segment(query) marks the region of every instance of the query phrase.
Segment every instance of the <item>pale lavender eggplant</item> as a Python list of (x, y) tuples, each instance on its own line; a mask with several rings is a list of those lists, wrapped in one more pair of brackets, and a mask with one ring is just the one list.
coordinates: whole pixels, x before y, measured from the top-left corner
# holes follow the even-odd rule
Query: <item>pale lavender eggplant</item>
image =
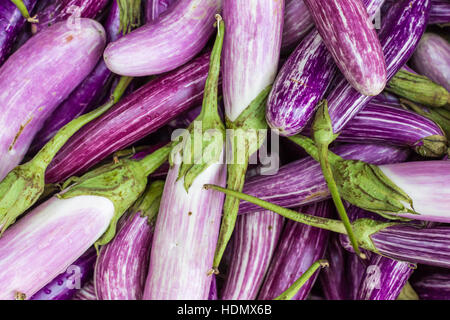
[(431, 9), (430, 14), (429, 24), (446, 24), (450, 23), (450, 2), (447, 0), (432, 0), (432, 5)]
[(268, 98), (266, 112), (266, 120), (271, 128), (279, 130), (279, 134), (283, 136), (289, 136), (294, 135), (302, 131), (312, 117), (317, 107), (318, 103), (323, 97), (335, 74), (336, 70), (335, 64), (332, 57), (329, 53), (317, 30), (313, 30), (306, 36), (289, 57), (280, 70), (275, 80), (270, 94)]
[[(35, 138), (30, 151), (34, 153), (41, 149), (56, 133), (61, 128), (72, 120), (84, 113), (90, 110), (93, 106), (99, 102), (113, 75), (102, 59), (101, 59), (90, 75), (83, 80), (83, 81), (57, 109), (52, 114), (47, 120)], [(120, 29), (119, 8), (116, 0), (114, 0), (107, 20), (105, 24), (105, 29), (107, 38), (107, 42), (114, 41), (120, 37)]]
[(220, 225), (224, 195), (203, 188), (204, 184), (212, 183), (222, 186), (226, 185), (226, 166), (222, 163), (214, 163), (199, 174), (187, 192), (184, 186), (184, 177), (177, 181), (181, 157), (178, 152), (174, 157), (175, 161), (167, 176), (154, 233), (149, 270), (144, 291), (143, 300), (208, 300), (211, 284), (211, 271)]
[[(276, 298), (286, 290), (316, 261), (323, 258), (328, 244), (329, 231), (312, 227), (290, 220), (286, 223), (281, 235), (266, 277), (257, 298), (263, 300), (270, 300)], [(325, 201), (316, 203), (306, 207), (302, 207), (300, 211), (316, 216), (327, 218), (331, 216), (332, 208), (330, 201)], [(306, 299), (319, 273), (315, 273), (315, 275), (309, 279), (292, 299), (295, 300), (302, 300)]]
[[(418, 0), (414, 1), (406, 0), (401, 0), (391, 6), (382, 22), (381, 30), (378, 35), (382, 46), (386, 64), (387, 76), (387, 82), (391, 79), (410, 58), (426, 28), (431, 4), (431, 0)], [(353, 88), (341, 74), (336, 79), (336, 85), (327, 96), (329, 112), (333, 126), (334, 133), (339, 133), (349, 120), (355, 116), (373, 97), (363, 95)]]
[(446, 151), (445, 135), (437, 124), (431, 120), (416, 113), (396, 107), (387, 103), (379, 103), (371, 100), (355, 117), (351, 119), (343, 129), (337, 139), (337, 141), (358, 143), (386, 143), (394, 145), (411, 147), (419, 153), (433, 156), (433, 154), (426, 149), (428, 143), (423, 142), (428, 139), (437, 140), (440, 136), (442, 141), (438, 144), (438, 148), (443, 150), (435, 150), (441, 157)]
[(237, 220), (233, 235), (234, 239), (233, 242), (231, 262), (227, 272), (227, 277), (220, 297), (224, 300), (255, 300), (257, 296), (262, 284), (278, 242), (284, 222), (284, 217), (270, 211), (261, 211), (253, 213), (239, 216)]
[[(26, 19), (22, 15), (15, 5), (11, 1), (7, 0), (5, 1), (1, 1), (0, 6), (0, 65), (5, 61), (13, 45), (16, 38), (26, 23)], [(23, 3), (27, 8), (29, 12), (31, 12), (38, 0), (24, 0)]]
[(356, 300), (396, 300), (398, 296), (414, 270), (410, 263), (398, 261), (378, 255), (372, 255), (361, 281)]
[(435, 269), (437, 270), (427, 271), (416, 279), (411, 280), (411, 284), (415, 291), (418, 295), (421, 300), (450, 300), (450, 272), (446, 269)]
[[(328, 199), (330, 196), (328, 189), (318, 162), (309, 157), (307, 157), (282, 166), (276, 175), (262, 175), (249, 178), (245, 183), (243, 191), (245, 193), (276, 204), (285, 207), (298, 207), (302, 205)], [(381, 164), (401, 162), (406, 160), (410, 152), (406, 149), (385, 145), (367, 144), (350, 144), (334, 147), (331, 150), (346, 159), (360, 160), (375, 164)], [(241, 214), (250, 212), (259, 211), (261, 208), (245, 201), (241, 201), (239, 213)]]
[(338, 67), (349, 83), (359, 92), (364, 95), (373, 96), (379, 94), (384, 88), (386, 84), (386, 66), (381, 45), (373, 25), (361, 0), (303, 0), (308, 8), (320, 35)]
[(109, 199), (98, 196), (79, 196), (68, 199), (60, 199), (55, 196), (34, 209), (4, 232), (0, 240), (0, 299), (5, 300), (14, 299), (18, 297), (28, 299), (57, 276), (64, 271), (90, 247), (106, 230), (109, 225), (114, 213), (114, 205)]
[(314, 26), (314, 22), (303, 0), (285, 0), (284, 23), (283, 27), (282, 42), (281, 47), (284, 52), (292, 48), (297, 46), (300, 42), (308, 33)]
[(95, 18), (107, 5), (110, 0), (59, 0), (57, 1), (52, 1), (43, 9), (37, 13), (37, 18), (40, 22), (32, 24), (32, 29), (33, 33), (37, 33), (48, 27), (53, 25), (58, 22), (66, 20), (73, 19), (72, 23), (75, 25), (79, 22), (76, 21), (77, 18)]
[(43, 32), (33, 37), (28, 41), (6, 61), (0, 69), (0, 86), (3, 90), (0, 96), (0, 126), (2, 130), (0, 134), (0, 179), (4, 178), (8, 172), (20, 163), (35, 135), (52, 112), (82, 81), (92, 70), (97, 62), (105, 45), (105, 32), (103, 28), (98, 22), (88, 19), (80, 19), (80, 29), (72, 29), (64, 22), (59, 23), (47, 29)]
[(146, 0), (145, 6), (146, 12), (146, 21), (147, 23), (152, 21), (156, 19), (157, 18), (169, 8), (173, 3), (177, 1), (178, 0)]
[(95, 288), (93, 280), (91, 279), (90, 281), (83, 286), (80, 290), (76, 292), (72, 299), (73, 300), (89, 300), (93, 301), (94, 300), (98, 300), (95, 293)]
[(92, 276), (95, 263), (97, 256), (97, 251), (92, 247), (66, 269), (67, 270), (59, 275), (43, 288), (31, 297), (30, 300), (70, 300), (86, 283)]
[(264, 89), (273, 82), (277, 74), (281, 45), (284, 11), (284, 1), (262, 0), (224, 0), (223, 11), (223, 17), (226, 27), (222, 59), (223, 63), (223, 84), (222, 84), (225, 108), (225, 114), (232, 123)]
[(435, 82), (441, 85), (450, 91), (450, 45), (448, 41), (436, 34), (430, 33), (425, 33), (421, 39), (417, 48), (412, 58), (412, 62), (416, 70), (421, 74), (426, 76)]
[(135, 30), (118, 40), (109, 44), (105, 50), (104, 57), (106, 64), (111, 71), (118, 74), (128, 76), (145, 76), (158, 74), (170, 71), (188, 62), (201, 51), (214, 31), (215, 14), (219, 13), (223, 0), (178, 0), (162, 17)]
[(141, 216), (139, 212), (130, 212), (130, 216), (128, 216), (112, 241), (106, 245), (102, 247), (95, 266), (94, 277), (96, 295), (99, 300), (141, 300), (147, 272), (152, 239), (153, 235), (153, 226), (149, 225), (147, 216)]
[(209, 66), (209, 52), (190, 62), (177, 70), (154, 79), (120, 101), (102, 116), (86, 125), (71, 138), (56, 156), (46, 172), (46, 181), (52, 183), (61, 181), (71, 176), (85, 171), (114, 152), (122, 149), (145, 137), (201, 101)]

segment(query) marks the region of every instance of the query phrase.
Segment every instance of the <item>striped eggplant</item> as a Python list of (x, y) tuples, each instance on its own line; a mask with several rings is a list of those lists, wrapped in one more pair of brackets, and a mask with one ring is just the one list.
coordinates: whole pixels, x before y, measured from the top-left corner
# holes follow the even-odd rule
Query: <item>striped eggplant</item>
[[(282, 232), (280, 239), (266, 277), (258, 295), (258, 299), (265, 300), (273, 299), (282, 293), (302, 274), (317, 260), (323, 258), (327, 247), (329, 232), (292, 221), (287, 221), (286, 225)], [(331, 202), (326, 201), (313, 204), (302, 208), (301, 210), (317, 217), (330, 217), (332, 210)], [(316, 280), (318, 273), (311, 277), (297, 293), (292, 299), (303, 300), (309, 295), (310, 291)]]
[[(378, 36), (382, 46), (386, 64), (387, 76), (387, 82), (391, 79), (410, 58), (426, 28), (431, 4), (431, 0), (418, 0), (414, 1), (406, 0), (400, 0), (391, 6), (383, 20)], [(349, 120), (355, 116), (373, 97), (367, 96), (361, 94), (351, 86), (343, 76), (338, 76), (335, 81), (336, 85), (327, 96), (329, 111), (333, 126), (334, 133), (339, 133)]]
[[(6, 59), (13, 45), (15, 40), (19, 34), (26, 22), (26, 19), (22, 15), (18, 8), (11, 1), (1, 1), (0, 6), (0, 67)], [(38, 0), (23, 0), (23, 3), (30, 12), (32, 11)]]
[(152, 21), (156, 19), (163, 13), (168, 9), (168, 7), (172, 5), (177, 0), (146, 0), (145, 4), (146, 14), (146, 21), (147, 23)]
[(426, 76), (435, 82), (441, 85), (450, 91), (450, 45), (448, 41), (436, 34), (430, 33), (425, 33), (421, 39), (417, 48), (412, 58), (412, 62), (415, 69), (421, 74)]
[(233, 238), (231, 263), (228, 269), (223, 289), (221, 295), (221, 299), (226, 300), (255, 300), (257, 296), (262, 284), (278, 242), (284, 222), (283, 217), (270, 211), (261, 211), (239, 216), (237, 220)]
[(37, 13), (37, 18), (38, 22), (32, 25), (32, 32), (35, 33), (39, 32), (48, 27), (53, 25), (58, 22), (66, 20), (70, 23), (74, 25), (78, 24), (76, 18), (95, 18), (108, 4), (109, 0), (59, 0), (57, 1), (50, 1), (47, 6)]
[(163, 73), (174, 69), (188, 62), (201, 51), (214, 31), (214, 15), (220, 11), (222, 0), (178, 0), (162, 17), (139, 28), (118, 40), (109, 44), (105, 50), (104, 55), (105, 63), (112, 72), (127, 76), (145, 76)]
[(77, 291), (71, 300), (98, 300), (95, 293), (95, 287), (92, 278), (89, 282), (84, 285), (81, 289)]
[(386, 66), (381, 45), (373, 25), (361, 0), (303, 0), (308, 8), (320, 35), (338, 67), (351, 86), (363, 95), (372, 96), (379, 94), (384, 88), (386, 84)]
[(410, 147), (422, 156), (435, 157), (439, 157), (443, 155), (447, 152), (447, 140), (441, 128), (431, 120), (427, 118), (410, 111), (402, 109), (394, 105), (372, 101), (365, 106), (354, 118), (349, 121), (338, 136), (337, 141), (357, 143), (388, 143), (394, 145)]
[(294, 47), (295, 48), (298, 44), (309, 32), (313, 27), (314, 23), (310, 14), (303, 0), (285, 0), (285, 4), (284, 21), (281, 47), (283, 52), (288, 51)]
[(63, 272), (92, 245), (106, 230), (114, 214), (114, 203), (106, 198), (98, 196), (90, 196), (86, 195), (65, 199), (54, 197), (34, 209), (5, 232), (0, 239), (0, 263), (1, 267), (0, 276), (0, 299), (28, 299), (58, 275)]
[(446, 269), (440, 268), (436, 268), (432, 270), (426, 270), (421, 272), (420, 276), (416, 277), (411, 281), (411, 285), (418, 295), (420, 300), (450, 300), (450, 272)]
[(94, 276), (96, 295), (99, 300), (141, 300), (146, 276), (147, 275), (154, 224), (158, 210), (164, 183), (160, 181), (154, 181), (139, 201), (138, 201), (125, 218), (117, 234), (111, 242), (101, 248), (95, 267)]
[[(98, 103), (104, 94), (104, 90), (108, 88), (112, 78), (112, 73), (106, 66), (101, 57), (97, 65), (88, 77), (86, 77), (83, 81), (55, 111), (51, 115), (44, 124), (42, 128), (36, 136), (30, 149), (30, 152), (34, 153), (41, 149), (56, 133), (61, 128), (73, 119), (90, 110), (94, 105)], [(119, 8), (116, 1), (114, 0), (109, 13), (105, 26), (107, 42), (114, 41), (120, 36), (120, 29)]]
[(410, 263), (398, 261), (378, 255), (372, 255), (361, 281), (356, 300), (396, 300), (398, 296), (414, 270), (411, 266)]
[(43, 32), (33, 37), (28, 41), (6, 61), (0, 69), (0, 87), (5, 89), (0, 96), (1, 111), (0, 124), (2, 131), (0, 135), (0, 179), (4, 178), (9, 171), (20, 163), (35, 135), (49, 115), (92, 70), (97, 62), (105, 45), (105, 32), (103, 28), (98, 22), (88, 19), (80, 19), (80, 30), (73, 29), (63, 21), (47, 29)]
[(82, 128), (77, 134), (72, 137), (56, 156), (46, 173), (46, 182), (51, 183), (58, 182), (78, 173), (85, 171), (112, 153), (132, 144), (158, 129), (191, 107), (197, 105), (201, 100), (208, 71), (210, 53), (206, 53), (173, 72), (154, 79), (123, 99), (105, 114)]
[[(262, 175), (249, 178), (244, 186), (243, 192), (285, 207), (298, 207), (302, 205), (327, 199), (330, 195), (319, 165), (314, 159), (307, 157), (281, 167), (276, 175)], [(357, 159), (376, 164), (401, 162), (405, 160), (409, 154), (408, 150), (401, 148), (386, 145), (366, 144), (351, 144), (340, 146), (330, 149), (346, 159)], [(239, 211), (241, 214), (261, 210), (255, 205), (245, 201), (241, 201)]]
[(447, 0), (432, 0), (432, 5), (431, 9), (430, 14), (429, 24), (449, 24), (450, 22), (450, 2)]
[(94, 266), (97, 255), (96, 250), (92, 247), (81, 256), (62, 273), (55, 278), (49, 283), (30, 298), (30, 300), (70, 300), (86, 283), (92, 276)]

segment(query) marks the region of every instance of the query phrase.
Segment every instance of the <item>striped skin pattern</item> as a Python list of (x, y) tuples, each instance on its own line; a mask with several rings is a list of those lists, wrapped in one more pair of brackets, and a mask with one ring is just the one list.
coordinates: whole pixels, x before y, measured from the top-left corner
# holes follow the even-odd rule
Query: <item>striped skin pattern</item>
[(86, 125), (70, 139), (55, 157), (46, 172), (46, 181), (51, 183), (61, 181), (71, 176), (85, 171), (114, 152), (120, 150), (141, 139), (158, 129), (191, 107), (201, 102), (209, 66), (209, 53), (201, 56), (177, 70), (155, 79), (149, 82), (120, 101), (103, 115)]
[(34, 36), (12, 55), (8, 59), (0, 69), (0, 87), (5, 88), (0, 93), (0, 180), (4, 178), (10, 170), (19, 164), (36, 134), (53, 111), (83, 80), (95, 67), (105, 45), (105, 32), (103, 28), (98, 22), (88, 19), (80, 19), (79, 30), (72, 28), (64, 22), (59, 23)]
[[(319, 163), (310, 157), (307, 157), (288, 164), (280, 168), (277, 174), (273, 175), (262, 175), (249, 178), (244, 185), (243, 193), (248, 194), (284, 207), (291, 208), (314, 202), (328, 199), (330, 196), (327, 186), (322, 174)], [(343, 145), (330, 149), (334, 152), (346, 159), (360, 160), (375, 164), (403, 162), (408, 156), (410, 152), (406, 149), (386, 145), (364, 144), (350, 144), (348, 145)], [(257, 211), (260, 211), (260, 207), (245, 201), (241, 201), (239, 211), (240, 214)]]
[[(258, 296), (259, 300), (271, 300), (278, 296), (282, 293), (291, 285), (316, 261), (323, 258), (328, 244), (329, 231), (305, 225), (294, 221), (288, 220), (283, 230), (277, 247), (264, 283)], [(331, 217), (332, 207), (330, 201), (325, 201), (312, 204), (312, 205), (300, 208), (298, 211), (320, 217)], [(308, 295), (319, 273), (317, 271), (314, 276), (310, 278), (293, 298), (293, 300), (304, 300)]]
[(187, 193), (184, 184), (184, 177), (178, 180), (180, 153), (176, 153), (174, 165), (168, 172), (155, 228), (150, 259), (150, 263), (143, 296), (143, 300), (207, 300), (210, 293), (212, 275), (208, 274), (212, 267), (215, 250), (220, 227), (224, 194), (213, 190), (207, 190), (203, 188), (204, 184), (214, 184), (224, 187), (226, 183), (226, 165), (220, 162), (211, 165), (196, 177)]
[(384, 88), (386, 84), (386, 67), (382, 50), (381, 45), (372, 22), (370, 20), (365, 7), (361, 0), (305, 0), (316, 26), (326, 46), (333, 57), (336, 64), (339, 68), (344, 76), (355, 89), (362, 94), (371, 96), (379, 94)]
[(127, 76), (146, 76), (158, 74), (170, 71), (188, 62), (201, 51), (214, 31), (215, 14), (219, 12), (222, 4), (222, 0), (178, 0), (176, 4), (170, 7), (167, 12), (154, 22), (146, 24), (107, 46), (104, 53), (104, 60), (109, 69), (116, 74)]
[(432, 5), (430, 13), (430, 17), (429, 24), (445, 24), (450, 23), (450, 4), (448, 1), (444, 0), (432, 0)]
[(74, 295), (71, 300), (98, 300), (95, 293), (95, 288), (93, 280), (92, 279), (87, 283), (79, 290)]
[(231, 263), (227, 272), (226, 278), (222, 292), (221, 299), (226, 300), (255, 300), (257, 296), (262, 284), (278, 242), (284, 222), (284, 217), (270, 211), (261, 211), (243, 215), (238, 217), (233, 234), (232, 252)]
[(293, 47), (296, 47), (299, 43), (309, 32), (314, 26), (314, 23), (310, 14), (303, 0), (285, 0), (284, 24), (283, 26), (282, 43), (281, 45), (282, 51), (287, 51)]
[(284, 14), (284, 1), (276, 0), (224, 0), (223, 11), (223, 17), (226, 28), (222, 58), (223, 64), (223, 89), (225, 112), (230, 121), (234, 121), (241, 113), (260, 92), (274, 81), (278, 70), (278, 64), (280, 53)]
[(450, 274), (447, 269), (442, 269), (437, 269), (428, 271), (428, 270), (417, 279), (415, 278), (410, 282), (415, 291), (418, 295), (421, 300), (450, 300)]
[[(401, 0), (390, 8), (382, 23), (381, 29), (378, 35), (382, 46), (386, 64), (387, 76), (387, 82), (391, 79), (409, 59), (413, 53), (427, 25), (431, 0)], [(334, 133), (339, 133), (349, 120), (353, 118), (373, 97), (363, 95), (353, 88), (341, 74), (336, 80), (336, 85), (327, 97), (330, 116), (333, 126)]]

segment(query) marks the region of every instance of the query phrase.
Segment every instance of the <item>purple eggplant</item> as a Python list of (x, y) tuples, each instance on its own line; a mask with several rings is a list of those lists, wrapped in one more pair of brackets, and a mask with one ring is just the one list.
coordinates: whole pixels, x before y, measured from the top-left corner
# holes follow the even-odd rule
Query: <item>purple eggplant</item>
[(72, 299), (73, 300), (98, 300), (95, 293), (95, 288), (93, 280), (91, 280), (83, 286), (80, 290), (76, 292)]
[(69, 140), (56, 156), (46, 172), (46, 181), (50, 183), (61, 181), (71, 176), (86, 170), (114, 152), (128, 146), (161, 127), (189, 108), (198, 104), (202, 98), (206, 78), (208, 73), (209, 59), (209, 54), (204, 54), (180, 68), (172, 72), (154, 79), (123, 99), (102, 116), (87, 125)]
[(30, 300), (70, 300), (86, 283), (92, 276), (95, 262), (97, 258), (97, 251), (92, 247), (73, 263), (68, 267), (66, 271), (62, 273), (31, 297)]
[(430, 13), (429, 24), (446, 24), (450, 23), (450, 2), (447, 0), (432, 0), (432, 5)]
[[(16, 38), (19, 34), (26, 22), (26, 19), (22, 15), (18, 8), (11, 1), (7, 0), (0, 3), (0, 67), (6, 59), (13, 45)], [(29, 11), (33, 10), (34, 7), (38, 0), (23, 0), (24, 4)]]
[[(252, 300), (256, 299), (267, 271), (274, 252), (276, 248), (284, 222), (284, 218), (279, 215), (269, 211), (263, 211), (239, 216), (236, 225), (233, 235), (233, 242), (231, 262), (227, 272), (224, 287), (221, 294), (222, 300)], [(297, 277), (293, 276), (293, 281)]]
[(425, 270), (421, 272), (419, 276), (415, 277), (411, 280), (411, 284), (413, 288), (418, 295), (421, 300), (450, 300), (450, 273), (448, 269), (438, 268), (434, 268), (431, 270)]
[[(285, 228), (284, 228), (264, 282), (258, 295), (258, 299), (265, 300), (273, 299), (282, 293), (302, 274), (317, 260), (323, 258), (327, 247), (329, 232), (292, 221), (287, 221)], [(313, 204), (301, 210), (305, 212), (320, 217), (329, 217), (331, 214), (331, 203), (327, 201)], [(318, 273), (309, 280), (292, 299), (297, 300), (304, 300), (308, 295), (317, 277)]]
[(281, 46), (283, 51), (286, 51), (293, 47), (296, 47), (301, 40), (306, 36), (313, 27), (314, 23), (312, 18), (303, 0), (285, 0), (284, 24), (283, 29), (282, 42)]
[(378, 38), (374, 27), (361, 0), (303, 0), (307, 6), (324, 43), (328, 49), (337, 65), (350, 84), (359, 92), (364, 95), (373, 96), (379, 94), (384, 88), (386, 84), (386, 66), (380, 42)]
[[(387, 76), (387, 82), (398, 72), (412, 55), (427, 25), (430, 7), (431, 7), (431, 0), (417, 0), (412, 2), (409, 0), (400, 0), (390, 7), (382, 23), (381, 29), (378, 35), (382, 46), (386, 64)], [(361, 94), (351, 86), (343, 76), (339, 76), (336, 80), (336, 85), (327, 96), (329, 111), (333, 126), (334, 133), (339, 133), (349, 120), (355, 116), (374, 96), (366, 96)]]
[(218, 300), (218, 293), (217, 284), (216, 275), (214, 274), (212, 275), (210, 291), (209, 293), (208, 300)]
[(145, 4), (146, 14), (146, 21), (147, 23), (152, 21), (156, 19), (170, 7), (173, 3), (177, 1), (178, 0), (146, 0)]
[(448, 41), (436, 34), (430, 33), (425, 33), (421, 39), (417, 48), (412, 58), (412, 62), (416, 70), (421, 74), (426, 76), (435, 82), (441, 85), (450, 91), (450, 45)]
[[(39, 22), (32, 25), (33, 34), (39, 32), (58, 22), (66, 20), (75, 26), (78, 24), (77, 19), (80, 18), (94, 18), (105, 8), (109, 1), (110, 0), (60, 0), (56, 1), (51, 1), (45, 8), (38, 12), (37, 18)], [(74, 21), (70, 21), (71, 18)]]
[(109, 44), (105, 50), (104, 57), (106, 64), (111, 71), (118, 74), (128, 76), (144, 76), (158, 74), (173, 70), (189, 61), (201, 51), (214, 31), (214, 15), (220, 11), (222, 0), (178, 0), (162, 17), (139, 28), (118, 40)]
[(51, 113), (92, 70), (97, 62), (105, 45), (105, 32), (103, 28), (98, 22), (88, 19), (80, 19), (80, 30), (73, 29), (64, 22), (59, 23), (47, 29), (43, 32), (33, 37), (28, 41), (6, 61), (0, 69), (0, 87), (5, 88), (0, 98), (1, 112), (0, 125), (3, 129), (0, 136), (0, 179), (4, 178), (9, 171), (20, 163), (35, 135)]
[[(314, 159), (308, 157), (295, 161), (280, 168), (276, 175), (263, 175), (253, 177), (247, 180), (244, 186), (243, 192), (285, 207), (298, 207), (302, 205), (327, 199), (330, 195), (319, 165)], [(405, 160), (409, 153), (406, 149), (384, 145), (366, 144), (351, 144), (336, 147), (332, 150), (346, 159), (357, 159), (376, 164), (401, 162)], [(240, 213), (246, 213), (260, 210), (258, 206), (241, 200), (240, 209)]]
[(410, 147), (422, 156), (435, 157), (439, 157), (443, 155), (447, 152), (447, 140), (441, 128), (431, 120), (427, 118), (410, 111), (384, 103), (370, 102), (352, 119), (347, 124), (343, 129), (337, 139), (337, 141), (358, 143), (388, 143), (394, 145)]

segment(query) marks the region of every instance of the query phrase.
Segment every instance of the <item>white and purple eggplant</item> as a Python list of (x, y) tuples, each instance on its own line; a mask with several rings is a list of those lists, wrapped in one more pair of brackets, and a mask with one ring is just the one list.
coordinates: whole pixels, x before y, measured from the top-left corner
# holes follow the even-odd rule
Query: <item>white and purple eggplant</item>
[[(258, 295), (258, 299), (264, 300), (268, 300), (276, 298), (289, 288), (289, 286), (313, 264), (316, 260), (324, 258), (325, 251), (327, 247), (329, 231), (318, 229), (292, 221), (287, 221), (284, 228), (264, 282)], [(324, 202), (319, 202), (303, 208), (303, 211), (318, 217), (329, 217), (331, 214), (331, 204), (328, 200)], [(296, 300), (303, 300), (307, 298), (316, 280), (318, 273), (316, 273), (314, 277), (310, 278), (292, 299)]]
[(95, 288), (93, 280), (91, 279), (90, 281), (85, 284), (82, 288), (75, 293), (71, 300), (88, 300), (93, 301), (98, 300), (95, 293)]
[(56, 24), (28, 41), (6, 61), (0, 69), (0, 87), (5, 88), (0, 96), (1, 111), (0, 124), (2, 130), (0, 134), (0, 179), (4, 178), (8, 172), (20, 163), (34, 137), (50, 114), (93, 69), (100, 56), (105, 44), (105, 32), (103, 28), (98, 22), (88, 19), (80, 19), (79, 29), (75, 29), (63, 22)]
[(125, 219), (113, 240), (109, 243), (101, 248), (95, 267), (94, 277), (96, 294), (99, 300), (141, 300), (148, 268), (154, 225), (158, 211), (164, 184), (162, 181), (154, 181), (145, 193), (124, 218)]
[(178, 0), (165, 14), (158, 19), (145, 25), (116, 41), (109, 44), (105, 50), (104, 55), (105, 63), (112, 72), (127, 76), (145, 76), (158, 74), (170, 71), (188, 62), (201, 51), (214, 31), (213, 25), (215, 13), (220, 12), (222, 0)]
[(237, 220), (235, 229), (233, 234), (231, 262), (227, 270), (225, 282), (221, 294), (221, 300), (255, 300), (257, 296), (265, 277), (277, 245), (284, 223), (284, 219), (280, 215), (267, 211), (261, 211), (239, 216)]
[(420, 300), (450, 300), (450, 273), (448, 269), (438, 268), (434, 268), (430, 270), (426, 269), (421, 271), (419, 275), (415, 277), (411, 280), (411, 285), (418, 296)]
[(435, 82), (441, 85), (450, 91), (450, 45), (448, 41), (437, 34), (431, 33), (425, 33), (421, 39), (412, 58), (412, 63), (416, 71), (426, 76)]
[(447, 0), (433, 0), (431, 9), (430, 13), (429, 24), (441, 24), (445, 25), (450, 23), (450, 2)]
[(386, 84), (386, 65), (384, 59), (383, 51), (374, 26), (361, 0), (304, 0), (314, 21), (316, 27), (322, 39), (332, 56), (336, 64), (344, 76), (352, 86), (354, 88), (363, 95), (372, 96), (379, 94), (384, 88)]
[(295, 48), (298, 44), (309, 32), (314, 26), (314, 22), (303, 0), (285, 0), (284, 21), (281, 47), (283, 52), (289, 51), (293, 47)]

